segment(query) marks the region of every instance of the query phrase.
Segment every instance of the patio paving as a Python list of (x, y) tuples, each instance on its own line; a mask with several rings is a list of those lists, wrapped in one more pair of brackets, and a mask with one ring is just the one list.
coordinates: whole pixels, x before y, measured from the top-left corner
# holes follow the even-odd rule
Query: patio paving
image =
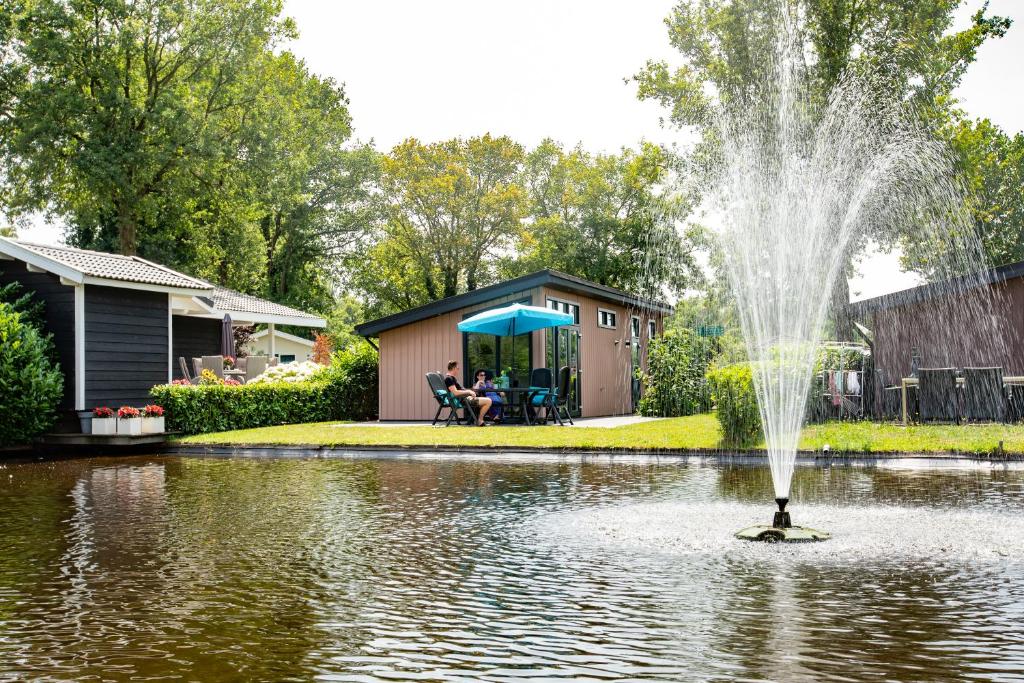
[[(611, 428), (646, 422), (661, 420), (666, 418), (652, 417), (646, 417), (635, 415), (616, 416), (585, 418), (574, 418), (574, 425), (565, 424), (565, 426), (589, 427), (594, 428)], [(428, 420), (425, 421), (397, 421), (342, 423), (335, 424), (330, 426), (341, 428), (360, 427), (372, 427), (391, 428), (421, 426), (428, 426), (432, 423)]]

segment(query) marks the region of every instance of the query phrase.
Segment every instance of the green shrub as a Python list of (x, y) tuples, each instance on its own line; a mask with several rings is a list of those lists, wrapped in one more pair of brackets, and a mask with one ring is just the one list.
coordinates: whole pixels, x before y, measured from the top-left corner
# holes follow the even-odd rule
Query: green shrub
[(59, 368), (50, 358), (51, 345), (48, 339), (32, 326), (22, 322), (21, 315), (9, 304), (0, 302), (0, 446), (24, 443), (44, 432), (53, 425), (63, 389), (63, 376)]
[(379, 360), (377, 352), (366, 343), (359, 342), (335, 353), (330, 366), (322, 377), (328, 384), (329, 397), (342, 417), (359, 422), (378, 418), (379, 396)]
[(711, 369), (707, 375), (716, 409), (717, 418), (722, 428), (724, 444), (731, 446), (746, 446), (754, 444), (762, 434), (762, 427), (754, 385), (751, 365), (746, 362)]
[(365, 349), (356, 348), (338, 352), (332, 360), (332, 365), (311, 379), (305, 381), (254, 383), (240, 386), (214, 385), (187, 386), (163, 385), (153, 387), (151, 394), (157, 404), (166, 409), (167, 429), (188, 434), (193, 434), (287, 424), (336, 420), (368, 420), (377, 416), (377, 354), (364, 344)]
[(645, 385), (645, 390), (637, 408), (641, 415), (669, 417), (683, 416), (707, 411), (710, 407), (710, 393), (706, 376), (707, 369), (715, 350), (710, 338), (703, 338), (688, 329), (667, 330), (664, 336), (649, 343), (648, 372), (640, 375)]

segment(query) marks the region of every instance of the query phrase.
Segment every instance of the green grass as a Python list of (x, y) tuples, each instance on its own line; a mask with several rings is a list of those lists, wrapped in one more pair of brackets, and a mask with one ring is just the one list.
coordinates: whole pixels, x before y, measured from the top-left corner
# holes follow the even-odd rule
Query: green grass
[[(720, 448), (721, 431), (713, 413), (641, 423), (614, 428), (504, 427), (475, 428), (458, 426), (435, 428), (429, 426), (389, 427), (335, 423), (319, 423), (279, 426), (192, 436), (178, 441), (185, 445), (274, 445), (434, 447), (496, 447), (509, 448), (675, 450)], [(992, 452), (1003, 441), (1005, 451), (1024, 454), (1024, 425), (904, 426), (889, 423), (851, 422), (808, 426), (802, 435), (801, 449), (817, 450), (828, 443), (833, 452), (881, 453)]]

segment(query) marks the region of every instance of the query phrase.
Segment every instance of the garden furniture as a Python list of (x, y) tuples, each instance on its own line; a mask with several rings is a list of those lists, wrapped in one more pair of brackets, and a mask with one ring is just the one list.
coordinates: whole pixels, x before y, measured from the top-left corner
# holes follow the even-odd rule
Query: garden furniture
[(922, 422), (935, 421), (955, 422), (959, 425), (960, 419), (960, 412), (957, 391), (957, 376), (955, 368), (920, 368), (918, 392), (920, 417)]
[(246, 380), (246, 370), (236, 368), (232, 369), (226, 369), (222, 371), (226, 379), (230, 378), (236, 380), (240, 383), (244, 384)]
[(268, 368), (268, 356), (251, 356), (246, 359), (246, 364), (244, 377), (244, 381), (247, 383), (262, 374)]
[(458, 410), (463, 410), (467, 424), (476, 424), (477, 418), (474, 408), (467, 402), (462, 400), (454, 395), (445, 384), (440, 372), (430, 372), (425, 375), (433, 397), (438, 404), (438, 409), (431, 424), (435, 427), (441, 416), (442, 411), (447, 407), (448, 411), (444, 426), (448, 426), (454, 421), (459, 422)]
[(527, 414), (535, 417), (537, 411), (542, 408), (545, 410), (544, 423), (551, 417), (551, 411), (555, 395), (552, 372), (549, 368), (534, 368), (531, 373), (529, 391), (526, 403)]
[(189, 372), (188, 368), (188, 364), (185, 357), (179, 357), (179, 367), (182, 374), (184, 380), (188, 381), (189, 383), (193, 383), (193, 375)]
[[(909, 396), (910, 390), (917, 389), (919, 385), (919, 377), (904, 377), (901, 381), (901, 402), (902, 422), (904, 425), (908, 423), (908, 419), (911, 412)], [(1022, 401), (1016, 401), (1021, 404), (1021, 410), (1024, 410), (1024, 376), (1019, 376), (1004, 375), (1003, 381), (1010, 394), (1012, 403), (1018, 395)], [(964, 382), (964, 378), (960, 377), (956, 379), (958, 386), (962, 386)]]
[(568, 401), (571, 391), (571, 380), (572, 382), (571, 370), (569, 366), (563, 366), (559, 371), (558, 383), (553, 408), (555, 418), (561, 426), (563, 424), (561, 414), (563, 412), (570, 425), (574, 425), (568, 406)]
[(964, 368), (964, 410), (966, 421), (992, 421), (1005, 422), (1007, 418), (1008, 406), (1007, 392), (1004, 386), (1003, 373), (1002, 367), (989, 367), (985, 368)]
[(218, 378), (223, 379), (224, 377), (224, 357), (219, 355), (214, 356), (202, 356), (202, 370), (209, 370), (215, 374)]

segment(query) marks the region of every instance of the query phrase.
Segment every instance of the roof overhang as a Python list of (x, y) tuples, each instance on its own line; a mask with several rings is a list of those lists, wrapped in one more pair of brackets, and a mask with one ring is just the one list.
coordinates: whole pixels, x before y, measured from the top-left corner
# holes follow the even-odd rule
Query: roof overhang
[(209, 293), (213, 290), (213, 286), (199, 287), (180, 287), (95, 277), (24, 247), (6, 238), (0, 238), (0, 255), (7, 257), (3, 260), (15, 260), (23, 262), (30, 271), (50, 273), (59, 277), (62, 283), (69, 286), (88, 285), (159, 292), (182, 296), (192, 296)]
[[(290, 341), (304, 345), (312, 348), (315, 343), (311, 340), (287, 333), (276, 329), (274, 333), (277, 338)], [(264, 329), (258, 331), (251, 335), (251, 339), (261, 339), (269, 334), (269, 329)]]
[(589, 297), (597, 300), (664, 314), (673, 313), (673, 307), (665, 303), (651, 300), (567, 274), (551, 270), (544, 270), (461, 294), (358, 325), (355, 329), (356, 333), (364, 337), (374, 337), (385, 331), (461, 309), (474, 306), (505, 297), (511, 294), (544, 286)]
[(222, 319), (226, 315), (231, 316), (232, 324), (239, 325), (270, 324), (312, 328), (324, 328), (328, 325), (325, 319), (317, 318), (255, 313), (210, 308), (208, 313), (186, 313), (192, 317), (215, 319)]
[(915, 304), (934, 299), (961, 294), (977, 288), (1002, 283), (1011, 279), (1024, 277), (1024, 261), (989, 269), (969, 275), (927, 284), (848, 304), (848, 309), (855, 315), (867, 315), (881, 311)]

